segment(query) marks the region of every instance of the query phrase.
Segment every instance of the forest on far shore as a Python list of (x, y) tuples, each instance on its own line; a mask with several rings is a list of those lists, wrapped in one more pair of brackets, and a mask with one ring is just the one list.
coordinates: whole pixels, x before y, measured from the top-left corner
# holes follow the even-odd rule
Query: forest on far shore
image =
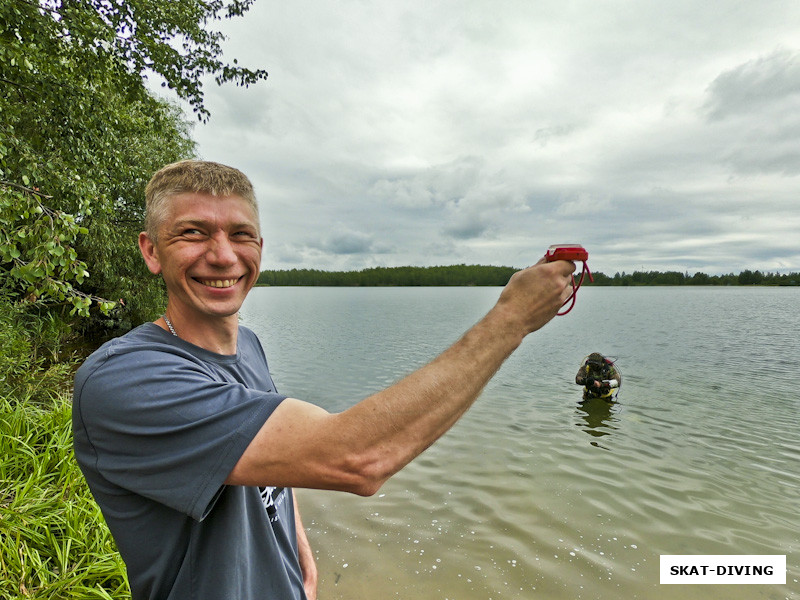
[[(268, 270), (262, 271), (256, 285), (273, 286), (501, 286), (506, 284), (513, 273), (518, 269), (513, 267), (459, 264), (447, 266), (417, 267), (409, 266), (368, 268), (356, 271), (328, 271), (313, 269)], [(743, 270), (739, 274), (711, 275), (698, 272), (693, 274), (670, 271), (663, 272), (651, 271), (618, 272), (611, 276), (598, 272), (593, 273), (594, 280), (593, 284), (586, 278), (583, 285), (616, 286), (690, 285), (745, 286), (759, 285), (778, 286), (800, 286), (800, 272), (782, 274), (748, 270)]]

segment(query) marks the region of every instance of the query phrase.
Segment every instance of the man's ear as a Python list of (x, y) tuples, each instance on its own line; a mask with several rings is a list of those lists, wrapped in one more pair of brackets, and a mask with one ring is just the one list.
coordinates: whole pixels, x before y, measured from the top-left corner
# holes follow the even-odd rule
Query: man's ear
[(142, 255), (149, 270), (154, 274), (158, 275), (162, 271), (158, 254), (157, 248), (155, 244), (147, 233), (148, 232), (140, 232), (138, 239), (139, 247)]

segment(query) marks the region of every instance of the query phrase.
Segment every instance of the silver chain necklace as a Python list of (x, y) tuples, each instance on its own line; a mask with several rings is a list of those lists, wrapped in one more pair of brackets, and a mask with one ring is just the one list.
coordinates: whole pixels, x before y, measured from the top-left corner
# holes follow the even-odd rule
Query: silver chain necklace
[(165, 313), (162, 318), (163, 318), (166, 323), (168, 327), (170, 332), (176, 337), (179, 337), (174, 328), (171, 322)]

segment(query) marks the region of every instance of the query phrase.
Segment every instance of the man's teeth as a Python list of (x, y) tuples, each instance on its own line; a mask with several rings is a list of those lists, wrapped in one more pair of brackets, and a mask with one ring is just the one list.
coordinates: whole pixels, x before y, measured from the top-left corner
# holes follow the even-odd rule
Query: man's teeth
[(235, 285), (238, 279), (231, 279), (227, 280), (199, 280), (204, 285), (217, 288), (226, 288)]

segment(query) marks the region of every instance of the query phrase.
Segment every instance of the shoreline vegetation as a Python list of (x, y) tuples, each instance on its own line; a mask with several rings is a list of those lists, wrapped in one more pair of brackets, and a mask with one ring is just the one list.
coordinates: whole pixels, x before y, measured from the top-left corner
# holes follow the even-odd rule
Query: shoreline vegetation
[(0, 570), (0, 598), (125, 600), (130, 598), (126, 572), (111, 535), (73, 456), (71, 419), (72, 381), (74, 371), (92, 345), (84, 343), (79, 329), (62, 314), (45, 310), (33, 311), (30, 305), (6, 300), (0, 294), (0, 449), (3, 459), (0, 469)]
[[(457, 264), (446, 266), (416, 267), (412, 266), (366, 268), (358, 271), (329, 271), (313, 269), (267, 270), (261, 272), (257, 282), (257, 286), (349, 286), (353, 287), (390, 286), (504, 286), (518, 267)], [(778, 273), (744, 270), (737, 274), (713, 275), (698, 272), (691, 275), (674, 271), (650, 271), (618, 272), (611, 276), (598, 272), (593, 273), (594, 282), (584, 279), (584, 285), (607, 286), (696, 286), (796, 286), (800, 285), (800, 272)]]

